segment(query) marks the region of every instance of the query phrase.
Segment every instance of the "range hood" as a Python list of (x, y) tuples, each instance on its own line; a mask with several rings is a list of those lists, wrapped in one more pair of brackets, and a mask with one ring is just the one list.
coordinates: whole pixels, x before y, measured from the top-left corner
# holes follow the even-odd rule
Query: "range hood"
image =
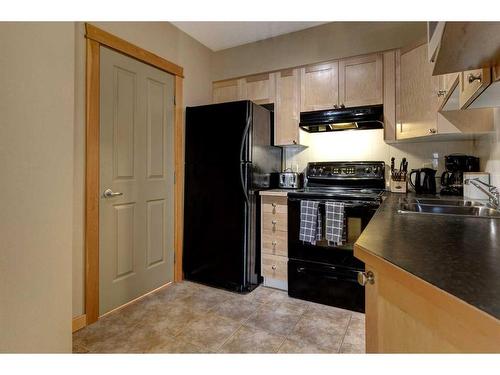
[(324, 110), (305, 112), (300, 112), (300, 128), (310, 133), (349, 130), (353, 130), (376, 129), (383, 128), (383, 105), (368, 106)]

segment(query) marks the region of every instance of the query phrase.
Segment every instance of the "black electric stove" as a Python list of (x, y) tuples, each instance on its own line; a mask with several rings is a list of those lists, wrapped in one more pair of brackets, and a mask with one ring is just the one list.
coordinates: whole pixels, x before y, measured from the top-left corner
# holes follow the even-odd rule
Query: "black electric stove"
[[(293, 297), (357, 311), (364, 312), (364, 288), (357, 283), (357, 273), (364, 270), (364, 264), (353, 256), (353, 245), (380, 205), (385, 187), (385, 162), (317, 162), (308, 164), (305, 175), (305, 189), (289, 192), (288, 197), (288, 294)], [(330, 201), (344, 202), (345, 234), (346, 242), (335, 246), (322, 239), (313, 244), (304, 242), (299, 240), (300, 220), (300, 206), (302, 200), (311, 200), (319, 202), (319, 214), (324, 215), (324, 203)]]

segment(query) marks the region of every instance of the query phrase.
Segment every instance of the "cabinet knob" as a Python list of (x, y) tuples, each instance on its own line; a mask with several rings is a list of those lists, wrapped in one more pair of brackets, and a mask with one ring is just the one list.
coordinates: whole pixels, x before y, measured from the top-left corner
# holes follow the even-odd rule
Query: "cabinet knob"
[(274, 250), (275, 250), (277, 243), (278, 242), (274, 240), (273, 242), (272, 240), (272, 245)]
[(293, 140), (293, 144), (296, 145), (297, 144), (297, 140)]
[(482, 78), (481, 73), (479, 73), (476, 75), (475, 75), (471, 73), (469, 74), (468, 75), (468, 82), (471, 83), (472, 83), (477, 80), (480, 82), (482, 81)]
[(272, 224), (275, 225), (277, 224), (277, 221), (276, 220), (272, 220)]
[(373, 272), (371, 271), (363, 272), (359, 271), (357, 275), (357, 280), (360, 285), (364, 286), (368, 283), (370, 284), (374, 284), (375, 281)]
[(340, 106), (341, 109), (345, 108), (345, 106), (343, 102)]
[(437, 132), (437, 130), (433, 128), (430, 128), (429, 130), (429, 134), (436, 134)]
[(271, 268), (274, 270), (276, 270), (276, 265), (273, 264)]
[(445, 96), (447, 92), (447, 90), (439, 90), (437, 94), (438, 97)]
[(274, 201), (272, 204), (271, 202), (272, 207), (276, 207), (277, 205)]

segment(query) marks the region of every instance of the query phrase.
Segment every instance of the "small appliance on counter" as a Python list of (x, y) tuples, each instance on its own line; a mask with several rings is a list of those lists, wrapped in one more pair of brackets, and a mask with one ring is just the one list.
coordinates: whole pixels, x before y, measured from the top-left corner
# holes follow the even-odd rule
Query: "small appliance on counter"
[[(409, 184), (414, 190), (417, 194), (436, 194), (436, 185), (435, 176), (437, 171), (433, 169), (429, 168), (413, 169), (409, 175)], [(415, 176), (414, 181), (413, 181), (412, 177)]]
[(288, 189), (298, 189), (302, 188), (303, 180), (303, 176), (302, 174), (297, 172), (293, 172), (291, 168), (287, 168), (287, 169), (279, 174), (279, 188)]
[(467, 180), (471, 180), (476, 179), (487, 184), (490, 184), (490, 174), (486, 172), (463, 172), (463, 194), (464, 198), (473, 200), (484, 199), (489, 199), (489, 197), (483, 192), (472, 184), (466, 183)]
[(441, 186), (440, 195), (450, 195), (461, 196), (464, 194), (463, 177), (464, 172), (479, 172), (479, 158), (472, 156), (461, 154), (453, 154), (445, 156), (445, 168), (446, 168), (441, 177)]
[(402, 159), (399, 170), (395, 170), (395, 159), (393, 156), (391, 159), (391, 170), (390, 187), (390, 191), (394, 193), (407, 193), (407, 171), (408, 163), (405, 158)]

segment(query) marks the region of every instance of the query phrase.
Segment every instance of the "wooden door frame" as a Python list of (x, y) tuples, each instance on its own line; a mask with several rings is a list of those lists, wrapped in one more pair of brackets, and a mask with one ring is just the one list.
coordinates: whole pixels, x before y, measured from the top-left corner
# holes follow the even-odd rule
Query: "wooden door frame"
[(104, 46), (126, 55), (173, 75), (175, 79), (174, 88), (175, 93), (174, 108), (174, 166), (175, 170), (174, 185), (174, 281), (181, 281), (183, 277), (182, 273), (183, 197), (184, 170), (183, 165), (183, 68), (165, 59), (111, 34), (86, 22), (86, 127), (85, 224), (85, 306), (86, 324), (90, 324), (98, 320), (99, 316), (99, 213), (100, 189), (99, 184), (100, 162), (99, 158), (100, 112), (100, 47)]

